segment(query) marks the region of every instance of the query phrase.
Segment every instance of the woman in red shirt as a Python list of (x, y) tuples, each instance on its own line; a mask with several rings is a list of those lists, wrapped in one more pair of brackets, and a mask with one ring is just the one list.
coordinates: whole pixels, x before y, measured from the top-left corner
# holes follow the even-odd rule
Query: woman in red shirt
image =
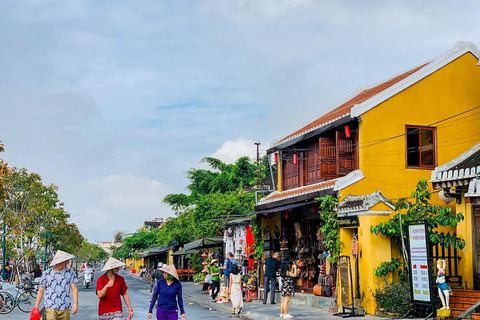
[(107, 272), (99, 277), (97, 281), (96, 293), (99, 299), (99, 319), (104, 320), (122, 320), (123, 315), (122, 304), (120, 297), (122, 296), (129, 310), (128, 320), (133, 317), (133, 311), (127, 291), (128, 288), (123, 277), (118, 274), (119, 268), (126, 265), (124, 263), (114, 258), (109, 258), (102, 270)]

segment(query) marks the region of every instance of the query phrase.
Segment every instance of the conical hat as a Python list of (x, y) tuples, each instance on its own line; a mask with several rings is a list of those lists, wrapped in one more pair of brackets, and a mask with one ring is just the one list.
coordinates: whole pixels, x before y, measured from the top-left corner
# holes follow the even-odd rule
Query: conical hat
[(167, 273), (171, 275), (177, 279), (178, 280), (179, 280), (179, 276), (178, 275), (175, 267), (172, 263), (172, 265), (166, 265), (164, 264), (159, 270)]
[(102, 273), (103, 271), (107, 271), (118, 267), (126, 266), (124, 265), (126, 264), (112, 257), (110, 257), (107, 261), (102, 269)]
[(51, 267), (62, 262), (67, 261), (71, 259), (75, 258), (75, 256), (61, 250), (57, 250), (53, 259), (50, 264)]

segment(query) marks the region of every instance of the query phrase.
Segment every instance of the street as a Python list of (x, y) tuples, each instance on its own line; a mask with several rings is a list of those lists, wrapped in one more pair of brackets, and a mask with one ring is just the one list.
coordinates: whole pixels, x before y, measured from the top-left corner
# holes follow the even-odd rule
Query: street
[[(148, 319), (148, 310), (150, 302), (150, 286), (142, 280), (127, 274), (120, 274), (124, 277), (128, 287), (128, 291), (134, 311), (134, 319)], [(102, 274), (101, 272), (95, 272), (94, 285), (87, 290), (83, 285), (83, 279), (81, 274), (77, 285), (79, 292), (79, 311), (70, 318), (74, 320), (98, 319), (98, 299), (95, 293), (96, 281)], [(184, 306), (186, 314), (186, 318), (191, 320), (222, 319), (228, 319), (233, 318), (246, 320), (253, 318), (242, 316), (234, 316), (213, 305), (199, 303), (184, 295)], [(2, 315), (2, 319), (19, 320), (29, 320), (29, 314), (21, 312), (17, 307), (10, 314)], [(124, 303), (124, 319), (127, 315), (127, 309)]]

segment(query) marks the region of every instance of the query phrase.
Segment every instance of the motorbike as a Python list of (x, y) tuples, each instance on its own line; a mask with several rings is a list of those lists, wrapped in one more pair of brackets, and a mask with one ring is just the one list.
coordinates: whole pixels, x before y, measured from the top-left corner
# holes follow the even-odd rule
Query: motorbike
[(91, 271), (85, 271), (84, 278), (84, 284), (85, 288), (87, 288), (88, 289), (92, 282), (93, 274), (93, 272)]

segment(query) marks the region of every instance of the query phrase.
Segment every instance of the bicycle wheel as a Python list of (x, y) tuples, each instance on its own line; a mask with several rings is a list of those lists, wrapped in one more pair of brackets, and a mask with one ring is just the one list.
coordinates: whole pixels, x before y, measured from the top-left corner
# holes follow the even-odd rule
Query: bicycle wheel
[(11, 312), (14, 309), (15, 305), (15, 300), (13, 296), (13, 295), (8, 292), (4, 291), (0, 291), (0, 314), (7, 314)]
[(30, 294), (27, 292), (22, 292), (18, 297), (16, 302), (19, 309), (24, 312), (26, 313), (30, 312), (34, 305), (34, 303), (31, 299), (30, 301)]
[(31, 296), (31, 297), (35, 299), (37, 296), (37, 291), (34, 289), (30, 290), (28, 292)]

